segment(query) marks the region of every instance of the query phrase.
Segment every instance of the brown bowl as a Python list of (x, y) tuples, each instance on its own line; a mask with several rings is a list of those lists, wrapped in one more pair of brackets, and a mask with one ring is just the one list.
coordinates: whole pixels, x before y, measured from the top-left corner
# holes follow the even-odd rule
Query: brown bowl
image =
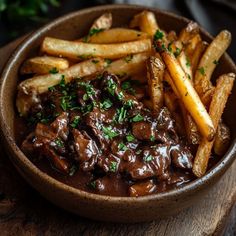
[[(106, 5), (82, 10), (62, 17), (43, 27), (28, 37), (17, 49), (8, 62), (3, 72), (0, 83), (0, 122), (2, 133), (2, 140), (11, 160), (17, 169), (27, 182), (40, 192), (43, 196), (55, 204), (67, 210), (86, 217), (98, 220), (120, 222), (134, 222), (147, 221), (159, 218), (173, 215), (186, 208), (192, 205), (198, 200), (202, 199), (211, 186), (220, 178), (233, 162), (236, 151), (236, 128), (234, 114), (235, 110), (236, 96), (231, 96), (229, 100), (224, 114), (224, 118), (231, 130), (232, 134), (232, 140), (231, 145), (224, 157), (203, 177), (192, 182), (183, 187), (163, 193), (138, 198), (132, 197), (114, 197), (98, 195), (82, 191), (66, 185), (52, 178), (41, 171), (25, 156), (17, 145), (14, 134), (14, 120), (17, 115), (15, 104), (16, 89), (18, 80), (18, 70), (23, 61), (37, 52), (42, 41), (45, 36), (53, 36), (65, 39), (75, 39), (86, 34), (87, 30), (95, 18), (106, 12), (112, 12), (114, 20), (114, 26), (122, 26), (127, 25), (132, 16), (147, 8), (139, 6), (123, 5)], [(159, 24), (162, 28), (168, 31), (173, 29), (179, 32), (189, 21), (188, 19), (166, 12), (155, 9), (148, 9), (155, 13)], [(228, 55), (224, 54), (219, 65), (214, 73), (214, 78), (223, 73), (232, 72), (236, 73), (236, 67)], [(210, 41), (212, 38), (207, 32), (201, 29), (201, 34), (205, 40)], [(233, 94), (236, 95), (236, 87), (234, 85)]]

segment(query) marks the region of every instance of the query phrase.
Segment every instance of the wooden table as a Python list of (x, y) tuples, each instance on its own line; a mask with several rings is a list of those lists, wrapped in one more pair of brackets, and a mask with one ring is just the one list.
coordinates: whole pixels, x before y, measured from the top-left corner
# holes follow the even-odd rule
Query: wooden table
[[(18, 174), (8, 159), (0, 144), (0, 235), (57, 235), (120, 235), (156, 235), (160, 236), (165, 235), (172, 236), (181, 235), (179, 236), (218, 235), (236, 235), (236, 207), (234, 207), (236, 200), (236, 161), (231, 167), (218, 183), (217, 183), (203, 201), (174, 217), (157, 221), (139, 224), (118, 224), (97, 222), (74, 215), (64, 211), (53, 205), (47, 201), (28, 185)], [(22, 39), (18, 40), (0, 49), (0, 71), (7, 58)]]

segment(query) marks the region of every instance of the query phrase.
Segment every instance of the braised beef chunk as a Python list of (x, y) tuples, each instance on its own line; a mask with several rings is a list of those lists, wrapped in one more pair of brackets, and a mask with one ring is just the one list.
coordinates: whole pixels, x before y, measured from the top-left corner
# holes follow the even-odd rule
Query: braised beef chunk
[(97, 78), (89, 82), (78, 79), (66, 85), (64, 76), (59, 85), (49, 88), (49, 92), (42, 96), (42, 107), (40, 111), (32, 112), (30, 119), (34, 121), (33, 130), (22, 143), (22, 149), (29, 157), (35, 153), (42, 159), (49, 160), (53, 168), (67, 176), (67, 181), (78, 173), (91, 176), (87, 185), (82, 188), (94, 193), (119, 196), (142, 196), (168, 190), (168, 188), (185, 184), (193, 178), (191, 172), (193, 157), (189, 149), (177, 135), (174, 121), (166, 107), (161, 108), (159, 113), (154, 115), (149, 109), (145, 108), (142, 102), (138, 101), (137, 97), (130, 81), (126, 81), (121, 84), (119, 78), (115, 75), (106, 72)]

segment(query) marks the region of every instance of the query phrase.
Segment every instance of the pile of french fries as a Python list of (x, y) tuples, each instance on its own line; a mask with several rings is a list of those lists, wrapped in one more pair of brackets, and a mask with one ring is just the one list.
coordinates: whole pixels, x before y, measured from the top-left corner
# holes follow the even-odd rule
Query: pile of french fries
[(112, 28), (112, 15), (108, 12), (95, 20), (89, 31), (87, 36), (71, 41), (48, 37), (43, 40), (40, 53), (44, 55), (28, 59), (21, 67), (20, 74), (34, 76), (20, 83), (18, 88), (17, 107), (20, 114), (26, 116), (40, 94), (47, 92), (49, 87), (57, 85), (64, 74), (66, 84), (76, 78), (82, 78), (86, 80), (91, 80), (104, 71), (116, 74), (123, 80), (131, 77), (147, 84), (150, 99), (142, 100), (145, 105), (157, 113), (162, 106), (167, 106), (176, 122), (176, 126), (179, 133), (186, 138), (189, 144), (198, 145), (193, 167), (193, 173), (198, 177), (203, 176), (207, 170), (208, 162), (213, 147), (216, 154), (223, 155), (229, 143), (229, 130), (221, 119), (222, 114), (234, 82), (235, 74), (231, 73), (225, 74), (219, 77), (215, 85), (212, 84), (211, 77), (221, 57), (228, 47), (231, 41), (231, 34), (225, 30), (221, 31), (210, 44), (202, 40), (199, 30), (199, 26), (191, 21), (178, 35), (174, 31), (166, 32), (159, 27), (154, 14), (148, 11), (144, 11), (133, 17), (128, 28)]

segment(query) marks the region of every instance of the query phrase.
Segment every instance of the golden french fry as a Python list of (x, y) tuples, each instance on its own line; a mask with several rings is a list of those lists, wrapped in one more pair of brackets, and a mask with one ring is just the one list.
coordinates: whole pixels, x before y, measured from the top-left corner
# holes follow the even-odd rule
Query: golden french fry
[[(204, 100), (206, 101), (205, 105), (210, 102), (213, 91), (214, 87), (212, 85), (210, 80), (213, 72), (215, 68), (218, 63), (218, 61), (228, 47), (231, 41), (231, 33), (226, 30), (222, 30), (210, 44), (207, 48), (201, 59), (196, 72), (194, 82), (195, 84), (195, 88), (201, 98), (205, 96)], [(206, 96), (206, 93), (208, 93), (208, 96)]]
[(179, 63), (184, 71), (186, 75), (191, 82), (192, 83), (193, 76), (192, 73), (191, 63), (189, 57), (187, 57), (184, 51), (180, 51), (182, 52), (177, 56), (177, 59)]
[[(63, 76), (65, 78), (65, 82), (68, 83), (74, 79), (91, 75), (95, 75), (97, 72), (101, 72), (105, 68), (106, 64), (104, 60), (100, 58), (92, 59), (74, 65), (56, 74), (50, 74), (37, 76), (26, 80), (20, 83), (18, 87), (18, 93), (16, 102), (18, 111), (22, 116), (26, 115), (32, 105), (37, 99), (38, 95), (48, 91), (48, 88), (59, 84)], [(96, 59), (96, 63), (92, 62)]]
[(66, 59), (62, 58), (45, 56), (40, 56), (42, 57), (37, 57), (31, 58), (25, 61), (22, 66), (20, 70), (20, 73), (23, 74), (36, 74), (40, 75), (43, 74), (47, 74), (52, 70), (58, 71), (66, 69), (69, 67), (69, 61)]
[(179, 35), (179, 40), (185, 45), (189, 43), (190, 39), (194, 37), (195, 35), (199, 33), (199, 28), (198, 24), (194, 22), (190, 22), (184, 29), (182, 29)]
[[(217, 82), (216, 88), (210, 104), (209, 113), (213, 123), (214, 126), (216, 130), (217, 128), (220, 120), (224, 109), (228, 98), (231, 92), (235, 78), (235, 74), (231, 73), (220, 76)], [(200, 143), (198, 147), (195, 159), (194, 158), (193, 173), (198, 177), (200, 177), (204, 175), (207, 169), (209, 157), (210, 157), (211, 151), (214, 141), (214, 140), (210, 141), (210, 142), (204, 138)]]
[(165, 70), (164, 75), (164, 81), (168, 82), (168, 83), (171, 87), (173, 91), (178, 98), (180, 98), (179, 92), (178, 91), (169, 73), (167, 70)]
[(215, 130), (211, 119), (194, 88), (193, 87), (190, 81), (174, 56), (174, 55), (165, 50), (164, 49), (161, 53), (163, 59), (178, 91), (182, 101), (184, 104), (186, 108), (193, 118), (197, 125), (200, 132), (207, 140), (211, 140), (213, 139), (215, 134)]
[(130, 29), (122, 28), (115, 28), (100, 32), (96, 34), (95, 34), (88, 39), (88, 41), (89, 43), (104, 44), (119, 43), (133, 41), (149, 38), (149, 35), (146, 33), (139, 31)]
[(97, 18), (92, 25), (90, 29), (90, 30), (95, 29), (102, 29), (107, 30), (111, 28), (112, 24), (112, 14), (110, 13), (104, 13), (104, 14)]
[(190, 58), (190, 61), (196, 49), (198, 44), (201, 42), (202, 42), (202, 40), (200, 34), (196, 34), (192, 39), (191, 38), (189, 42), (186, 46), (185, 51), (186, 55)]
[(151, 39), (144, 39), (136, 41), (123, 43), (111, 44), (94, 44), (79, 42), (75, 42), (64, 40), (54, 38), (46, 37), (43, 42), (41, 50), (46, 53), (52, 55), (58, 56), (62, 56), (74, 59), (87, 59), (93, 57), (99, 57), (112, 59), (119, 58), (123, 57), (127, 55), (132, 54), (144, 52), (151, 52)]
[[(194, 74), (195, 75), (199, 62), (207, 46), (207, 43), (204, 41), (202, 41), (198, 43), (195, 50), (194, 51), (194, 52), (190, 58), (192, 69), (193, 76)], [(193, 77), (193, 81), (195, 84), (194, 80), (195, 80), (194, 76)]]
[(214, 146), (213, 148), (215, 153), (220, 156), (224, 155), (226, 151), (228, 148), (230, 141), (230, 131), (229, 129), (224, 123), (220, 122), (218, 126), (217, 132), (216, 135), (214, 142)]
[(146, 61), (148, 58), (150, 54), (146, 53), (138, 53), (140, 54), (130, 55), (127, 57), (114, 61), (108, 66), (106, 70), (110, 73), (116, 74), (120, 76), (120, 77), (127, 78), (127, 77), (139, 74), (144, 74), (142, 73), (146, 71)]
[(163, 95), (163, 82), (162, 84), (164, 74), (165, 66), (162, 61), (158, 57), (152, 56), (147, 60), (147, 79), (150, 91), (151, 100), (153, 105), (153, 112), (156, 113), (160, 110), (159, 109), (163, 106), (164, 93)]
[(159, 28), (158, 24), (157, 23), (156, 18), (154, 13), (149, 11), (144, 11), (140, 13), (134, 16), (134, 17), (131, 21), (129, 26), (132, 28), (139, 27), (141, 31), (146, 33), (150, 36), (153, 37), (153, 36)]

